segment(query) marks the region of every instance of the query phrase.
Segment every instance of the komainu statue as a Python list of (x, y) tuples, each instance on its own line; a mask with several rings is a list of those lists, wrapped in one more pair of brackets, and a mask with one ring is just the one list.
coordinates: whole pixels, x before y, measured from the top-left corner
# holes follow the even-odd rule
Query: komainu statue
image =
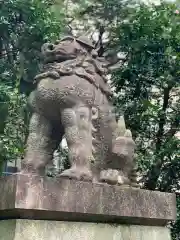
[(25, 155), (22, 165), (21, 173), (25, 174), (28, 173), (41, 175), (45, 175), (45, 168), (52, 159), (53, 153), (61, 141), (64, 135), (67, 142), (71, 167), (63, 172), (58, 176), (84, 181), (92, 181), (105, 182), (109, 184), (113, 184), (137, 186), (136, 181), (136, 173), (134, 161), (134, 151), (135, 145), (130, 130), (122, 129), (116, 120), (111, 103), (111, 90), (107, 82), (107, 77), (109, 62), (103, 57), (98, 57), (97, 51), (94, 47), (90, 40), (85, 37), (74, 38), (70, 36), (62, 39), (54, 44), (45, 43), (42, 47), (42, 54), (44, 61), (42, 72), (35, 77), (37, 86), (30, 96), (30, 105), (33, 113), (30, 122), (29, 133)]

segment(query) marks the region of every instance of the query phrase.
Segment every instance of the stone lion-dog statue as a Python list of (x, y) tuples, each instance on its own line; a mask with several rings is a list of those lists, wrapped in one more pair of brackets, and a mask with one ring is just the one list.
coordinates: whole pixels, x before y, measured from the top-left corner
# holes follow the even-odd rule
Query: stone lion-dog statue
[(105, 57), (99, 57), (96, 49), (91, 42), (86, 36), (77, 38), (70, 36), (57, 41), (53, 44), (49, 43), (45, 43), (42, 47), (42, 53), (44, 64), (41, 73), (34, 78), (38, 87), (31, 93), (29, 102), (32, 112), (29, 129), (29, 134), (21, 171), (22, 174), (32, 173), (31, 174), (45, 175), (45, 169), (48, 163), (52, 162), (54, 152), (62, 140), (65, 135), (68, 147), (68, 157), (71, 165), (70, 169), (64, 171), (58, 176), (84, 181), (104, 182), (108, 184), (121, 185), (127, 185), (137, 187), (136, 176), (136, 172), (134, 160), (134, 154), (135, 144), (132, 138), (131, 131), (126, 129), (122, 130), (116, 119), (111, 102), (112, 93), (110, 87), (107, 82), (107, 76), (109, 63)]

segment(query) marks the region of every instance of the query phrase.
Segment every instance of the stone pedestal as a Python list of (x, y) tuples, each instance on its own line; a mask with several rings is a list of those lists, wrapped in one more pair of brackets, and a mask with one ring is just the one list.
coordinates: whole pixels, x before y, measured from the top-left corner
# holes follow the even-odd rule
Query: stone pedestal
[(71, 180), (42, 178), (35, 176), (15, 175), (0, 178), (0, 240), (72, 240), (132, 240), (171, 240), (170, 231), (166, 226), (170, 220), (175, 220), (176, 214), (176, 200), (174, 194), (165, 193), (115, 186), (111, 186), (104, 184), (81, 182)]

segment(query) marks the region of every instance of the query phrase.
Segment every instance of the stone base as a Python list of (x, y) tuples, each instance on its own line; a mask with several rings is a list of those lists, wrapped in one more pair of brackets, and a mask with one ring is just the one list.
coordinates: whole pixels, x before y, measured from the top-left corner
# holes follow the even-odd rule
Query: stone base
[(145, 226), (133, 225), (129, 225), (107, 224), (101, 223), (97, 224), (95, 223), (67, 222), (59, 221), (37, 220), (28, 220), (21, 219), (17, 220), (4, 220), (0, 221), (0, 239), (3, 240), (52, 240), (101, 240), (171, 240), (169, 229), (165, 227)]
[(111, 186), (106, 184), (83, 182), (64, 179), (51, 179), (44, 177), (25, 175), (14, 175), (0, 178), (0, 240), (97, 240), (171, 240), (170, 231), (166, 226), (169, 222), (176, 220), (176, 199), (174, 194), (115, 186)]
[(0, 178), (0, 220), (11, 219), (21, 219), (44, 220), (92, 222), (99, 223), (108, 223), (129, 224), (155, 226), (166, 226), (169, 221), (174, 221), (176, 218), (176, 198), (174, 194), (152, 191), (130, 188), (126, 188), (104, 184), (99, 184), (84, 182), (62, 179), (55, 179), (41, 178), (37, 176), (15, 175)]

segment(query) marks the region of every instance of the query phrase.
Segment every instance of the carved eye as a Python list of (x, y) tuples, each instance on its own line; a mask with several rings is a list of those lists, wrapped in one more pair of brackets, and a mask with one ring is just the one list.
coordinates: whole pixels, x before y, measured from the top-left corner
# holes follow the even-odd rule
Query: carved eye
[(75, 51), (76, 53), (82, 55), (87, 53), (81, 49), (76, 49)]

